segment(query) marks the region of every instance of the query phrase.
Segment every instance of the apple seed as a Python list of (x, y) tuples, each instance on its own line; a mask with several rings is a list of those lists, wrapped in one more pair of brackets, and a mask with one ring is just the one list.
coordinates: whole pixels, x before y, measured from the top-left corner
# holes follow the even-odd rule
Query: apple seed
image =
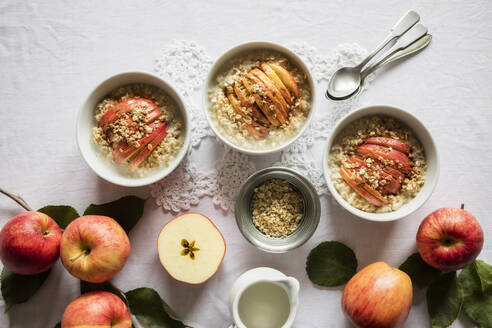
[(195, 252), (199, 251), (200, 249), (196, 247), (195, 246), (195, 240), (193, 240), (190, 244), (186, 239), (182, 239), (181, 242), (182, 247), (184, 248), (181, 253), (182, 256), (187, 256), (188, 254), (193, 261), (195, 258)]

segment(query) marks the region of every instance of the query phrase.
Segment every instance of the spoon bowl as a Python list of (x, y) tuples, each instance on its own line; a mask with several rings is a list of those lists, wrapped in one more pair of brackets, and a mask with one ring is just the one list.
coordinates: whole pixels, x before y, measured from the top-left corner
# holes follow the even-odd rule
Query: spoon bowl
[(361, 70), (359, 66), (355, 67), (344, 67), (336, 71), (331, 78), (328, 85), (327, 96), (333, 99), (343, 99), (349, 97), (359, 90), (361, 82)]

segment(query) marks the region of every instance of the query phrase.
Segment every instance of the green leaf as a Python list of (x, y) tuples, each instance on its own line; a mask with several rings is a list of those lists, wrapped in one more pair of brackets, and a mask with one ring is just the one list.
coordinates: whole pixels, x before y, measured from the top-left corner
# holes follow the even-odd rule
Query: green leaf
[(5, 312), (7, 312), (13, 305), (25, 302), (33, 295), (34, 295), (44, 282), (48, 276), (51, 270), (46, 271), (35, 275), (21, 275), (11, 272), (4, 268), (3, 269), (1, 275), (1, 290), (6, 306)]
[(61, 328), (61, 322), (59, 322), (53, 327), (56, 328)]
[(458, 279), (459, 289), (459, 293), (463, 300), (463, 307), (466, 313), (479, 327), (486, 328), (492, 328), (492, 295), (483, 293), (481, 280), (477, 271), (477, 262), (475, 261), (461, 271)]
[(492, 266), (489, 265), (483, 261), (479, 260), (476, 260), (475, 262), (477, 273), (481, 282), (481, 284), (482, 292), (486, 294), (492, 294)]
[(150, 288), (138, 288), (133, 290), (132, 290), (125, 293), (127, 299), (129, 303), (131, 313), (135, 315), (138, 319), (140, 321), (152, 328), (184, 328), (188, 327), (181, 321), (165, 302), (164, 302), (156, 291)]
[(323, 286), (338, 286), (344, 284), (356, 273), (357, 265), (357, 260), (353, 251), (348, 247), (342, 243), (335, 241), (322, 242), (311, 251), (307, 258), (306, 269), (309, 279), (315, 284)]
[(124, 293), (110, 282), (111, 281), (107, 281), (103, 283), (92, 283), (81, 280), (80, 281), (80, 288), (81, 294), (85, 294), (85, 293), (97, 291), (105, 291), (110, 292), (118, 296), (124, 303), (128, 305), (128, 303)]
[(450, 326), (456, 319), (461, 308), (462, 300), (459, 295), (456, 272), (454, 271), (439, 276), (427, 289), (427, 306), (433, 328), (444, 328)]
[(408, 257), (404, 263), (398, 268), (407, 273), (410, 277), (414, 286), (420, 289), (426, 287), (438, 278), (442, 271), (429, 266), (421, 257), (419, 253), (414, 253)]
[(49, 216), (58, 224), (61, 229), (65, 229), (68, 224), (80, 216), (73, 207), (64, 205), (48, 205), (38, 210), (38, 212), (41, 212)]
[(99, 215), (108, 216), (116, 220), (122, 227), (128, 233), (143, 215), (145, 200), (134, 196), (125, 196), (115, 201), (103, 204), (95, 205), (97, 204), (92, 204), (85, 210), (84, 215)]

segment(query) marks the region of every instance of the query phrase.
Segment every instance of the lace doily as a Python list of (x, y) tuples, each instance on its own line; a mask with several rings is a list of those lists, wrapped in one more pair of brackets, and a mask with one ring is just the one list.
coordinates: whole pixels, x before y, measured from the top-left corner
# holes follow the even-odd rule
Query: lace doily
[[(151, 194), (159, 205), (168, 211), (177, 212), (188, 210), (206, 196), (212, 198), (214, 205), (225, 211), (233, 210), (235, 196), (244, 180), (256, 170), (254, 159), (230, 149), (218, 141), (216, 146), (222, 151), (222, 157), (216, 161), (212, 170), (201, 170), (187, 159), (167, 177), (151, 186)], [(195, 100), (213, 61), (206, 50), (195, 42), (182, 40), (173, 42), (162, 49), (156, 61), (156, 73), (173, 84), (183, 96), (189, 111), (192, 128), (190, 153), (201, 151), (201, 141), (208, 137), (214, 137), (203, 112)], [(309, 179), (313, 184), (320, 195), (327, 195), (328, 191), (323, 174), (321, 152), (313, 150), (315, 144), (324, 143), (336, 121), (353, 109), (360, 105), (358, 96), (342, 102), (319, 102), (317, 112), (310, 126), (298, 140), (280, 154), (280, 159), (272, 160), (268, 165), (279, 165), (293, 168)], [(291, 43), (286, 46), (303, 59), (313, 75), (318, 93), (323, 95), (325, 90), (319, 85), (327, 80), (339, 68), (345, 66), (354, 66), (364, 58), (366, 51), (357, 44), (341, 44), (324, 56), (316, 48), (305, 43)], [(366, 79), (364, 90), (374, 77), (373, 74)]]

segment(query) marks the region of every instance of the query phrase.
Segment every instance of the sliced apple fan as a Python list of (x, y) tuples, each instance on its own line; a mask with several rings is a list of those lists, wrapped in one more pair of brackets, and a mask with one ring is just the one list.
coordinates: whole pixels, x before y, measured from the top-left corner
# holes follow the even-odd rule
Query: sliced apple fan
[(292, 75), (283, 67), (274, 63), (264, 62), (257, 67), (252, 69), (244, 76), (237, 79), (232, 86), (227, 87), (224, 91), (228, 100), (237, 116), (237, 120), (251, 135), (261, 138), (267, 137), (268, 127), (272, 126), (274, 127), (285, 126), (289, 124), (289, 115), (295, 102), (295, 99), (300, 97), (299, 89)]
[[(340, 168), (340, 174), (342, 178), (353, 190), (370, 203), (378, 207), (388, 203), (387, 198), (383, 195), (395, 195), (401, 190), (401, 184), (407, 175), (411, 173), (413, 164), (408, 156), (410, 149), (405, 143), (399, 140), (386, 137), (371, 137), (365, 139), (363, 144), (357, 148), (357, 154), (349, 157), (344, 166)], [(369, 181), (375, 181), (376, 188), (369, 185)]]
[[(118, 103), (107, 110), (97, 123), (101, 127), (112, 144), (113, 153), (113, 158), (118, 165), (129, 161), (128, 169), (132, 170), (139, 166), (151, 153), (165, 137), (167, 133), (167, 124), (159, 120), (161, 112), (153, 101), (143, 98), (136, 97)], [(135, 122), (132, 117), (132, 113), (143, 110), (145, 116), (143, 121)], [(141, 137), (130, 144), (128, 140), (134, 138), (137, 132), (143, 131), (147, 132)], [(115, 135), (118, 134), (125, 136), (120, 140), (115, 142)], [(115, 127), (115, 123), (119, 120), (123, 121)]]

